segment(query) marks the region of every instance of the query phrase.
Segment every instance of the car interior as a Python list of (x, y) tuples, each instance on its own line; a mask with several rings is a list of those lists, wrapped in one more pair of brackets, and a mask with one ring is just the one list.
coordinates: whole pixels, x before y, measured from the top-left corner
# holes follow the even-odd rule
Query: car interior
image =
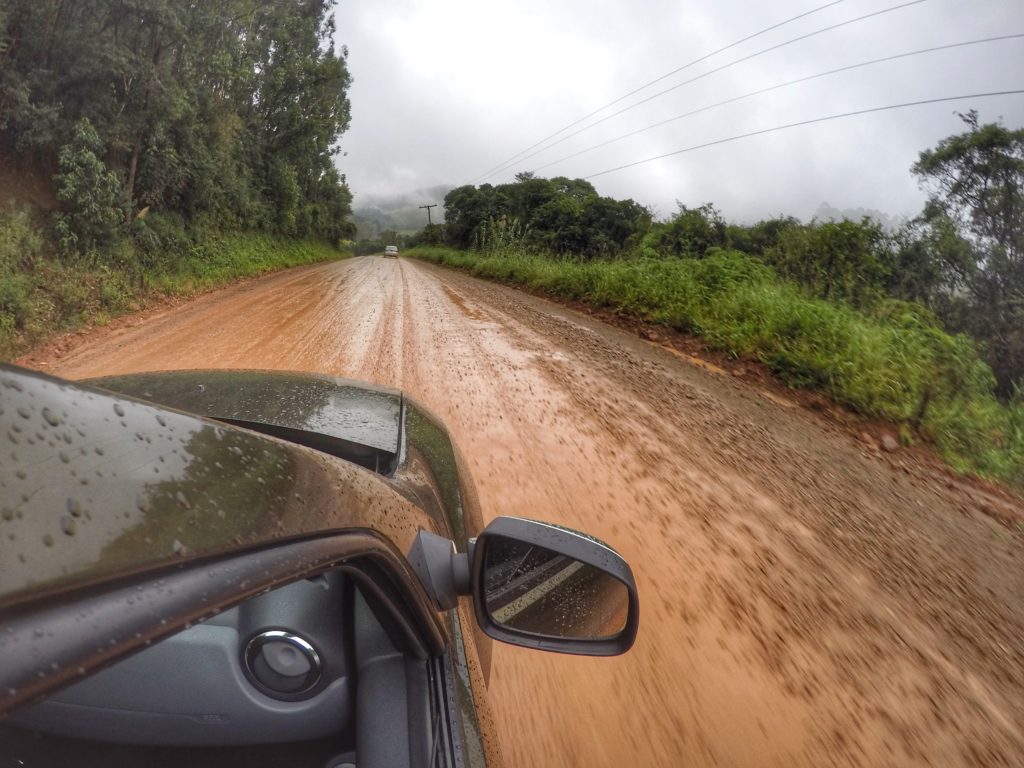
[(252, 766), (309, 766), (317, 768), (433, 765), (446, 738), (436, 677), (442, 672), (437, 660), (422, 660), (402, 651), (398, 632), (388, 626), (391, 614), (375, 604), (380, 594), (362, 589), (352, 571), (336, 570), (275, 589), (171, 636), (11, 716), (0, 728), (0, 767), (72, 765), (81, 768), (126, 765), (211, 767)]

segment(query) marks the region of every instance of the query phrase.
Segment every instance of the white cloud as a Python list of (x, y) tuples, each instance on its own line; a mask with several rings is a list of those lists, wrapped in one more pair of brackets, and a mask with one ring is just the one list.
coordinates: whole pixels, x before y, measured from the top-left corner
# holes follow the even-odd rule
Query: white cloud
[[(350, 48), (353, 122), (342, 143), (348, 154), (338, 160), (355, 193), (405, 192), (435, 184), (464, 184), (512, 155), (646, 81), (739, 38), (818, 5), (814, 0), (780, 0), (774, 3), (725, 0), (700, 6), (675, 0), (575, 0), (496, 3), (483, 0), (375, 0), (371, 3), (342, 0), (337, 12), (339, 41)], [(749, 219), (781, 213), (809, 216), (823, 200), (839, 208), (870, 207), (898, 214), (915, 214), (923, 199), (908, 169), (920, 151), (963, 127), (953, 112), (977, 107), (985, 121), (1001, 117), (1012, 127), (1024, 126), (1024, 95), (944, 104), (850, 118), (744, 140), (670, 158), (593, 179), (602, 194), (633, 198), (665, 215), (674, 210), (676, 198), (690, 205), (712, 200), (732, 219)], [(542, 174), (579, 176), (730, 135), (834, 113), (918, 99), (1024, 87), (1024, 38), (881, 64), (776, 91), (687, 118), (545, 169)], [(778, 82), (890, 54), (988, 36), (1024, 32), (1024, 7), (1019, 0), (992, 0), (966, 4), (956, 0), (929, 1), (790, 45), (692, 83), (567, 141), (492, 178), (495, 182), (668, 117)], [(624, 105), (740, 57), (816, 29), (894, 5), (898, 0), (849, 0), (711, 58), (626, 101)]]

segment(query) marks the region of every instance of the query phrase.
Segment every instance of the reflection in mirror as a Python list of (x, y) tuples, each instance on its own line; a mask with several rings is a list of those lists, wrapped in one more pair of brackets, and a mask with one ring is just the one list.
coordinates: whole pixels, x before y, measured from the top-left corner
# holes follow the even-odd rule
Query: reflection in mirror
[(487, 538), (484, 559), (483, 588), (486, 611), (494, 623), (508, 629), (540, 636), (582, 640), (608, 639), (617, 636), (625, 628), (630, 596), (624, 583), (599, 569), (553, 551), (506, 537), (494, 535)]

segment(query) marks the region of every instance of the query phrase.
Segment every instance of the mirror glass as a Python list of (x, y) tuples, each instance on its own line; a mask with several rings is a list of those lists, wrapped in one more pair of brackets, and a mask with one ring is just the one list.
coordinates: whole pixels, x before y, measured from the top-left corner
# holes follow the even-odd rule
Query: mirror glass
[(494, 535), (487, 538), (484, 556), (483, 591), (486, 611), (494, 623), (508, 629), (540, 636), (582, 640), (595, 640), (616, 637), (626, 626), (630, 594), (624, 583), (599, 569), (553, 551), (506, 537)]

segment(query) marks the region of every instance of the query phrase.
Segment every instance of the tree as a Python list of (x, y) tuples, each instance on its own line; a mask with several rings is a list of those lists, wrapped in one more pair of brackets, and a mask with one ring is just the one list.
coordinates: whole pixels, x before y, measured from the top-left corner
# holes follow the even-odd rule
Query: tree
[(794, 217), (781, 215), (773, 218), (759, 221), (752, 225), (748, 226), (733, 224), (726, 225), (726, 238), (728, 247), (754, 255), (760, 256), (770, 247), (778, 245), (783, 232), (800, 227), (800, 222)]
[(595, 194), (585, 198), (582, 214), (582, 225), (587, 236), (583, 254), (598, 257), (615, 256), (636, 246), (651, 227), (652, 219), (650, 210), (630, 199), (617, 200), (607, 197), (600, 197)]
[(483, 185), (479, 188), (467, 185), (453, 189), (445, 197), (445, 239), (452, 246), (491, 249), (498, 247), (526, 248), (535, 252), (586, 257), (612, 256), (633, 247), (651, 226), (651, 214), (649, 210), (631, 200), (620, 201), (598, 195), (592, 184), (585, 180), (560, 177), (549, 179), (538, 177), (532, 173), (518, 173), (514, 182), (497, 186)]
[(116, 173), (109, 171), (99, 157), (104, 152), (98, 133), (88, 121), (84, 119), (76, 125), (72, 142), (61, 149), (59, 155), (59, 171), (55, 177), (58, 198), (63, 204), (63, 210), (57, 217), (57, 227), (62, 247), (66, 252), (89, 251), (109, 243), (124, 225), (126, 202), (120, 179)]
[(1009, 396), (1024, 382), (1024, 129), (1010, 130), (997, 123), (981, 124), (974, 110), (960, 116), (970, 130), (941, 140), (935, 149), (923, 151), (912, 169), (930, 196), (921, 220), (933, 242), (947, 243), (936, 255), (947, 274), (947, 292), (955, 298), (958, 293), (967, 296), (967, 307), (945, 317), (984, 342), (988, 360), (996, 374), (1000, 395)]
[(484, 184), (478, 188), (470, 185), (465, 185), (452, 190), (444, 197), (445, 225), (445, 236), (449, 244), (461, 248), (468, 248), (473, 245), (481, 225), (502, 215), (508, 210), (503, 198), (492, 185)]
[(647, 245), (664, 254), (679, 257), (702, 257), (710, 247), (723, 247), (726, 243), (726, 225), (720, 213), (711, 202), (696, 208), (690, 208), (677, 201), (679, 209), (669, 220), (653, 228), (645, 241)]
[(202, 217), (225, 227), (263, 228), (289, 234), (311, 234), (332, 240), (348, 228), (351, 196), (334, 163), (339, 138), (349, 125), (347, 50), (334, 46), (333, 0), (183, 2), (172, 0), (3, 0), (0, 16), (0, 155), (24, 172), (49, 180), (57, 174), (61, 150), (75, 142), (76, 125), (87, 119), (103, 148), (95, 158), (120, 179), (126, 201), (125, 218), (146, 206), (158, 213), (181, 213), (187, 222)]
[(893, 251), (890, 241), (880, 225), (865, 217), (862, 221), (815, 222), (802, 226), (785, 228), (779, 234), (777, 244), (764, 249), (763, 259), (782, 276), (804, 286), (814, 295), (828, 299), (847, 302), (855, 306), (864, 307), (882, 297), (892, 269)]
[(935, 149), (923, 151), (912, 170), (930, 193), (927, 215), (944, 214), (977, 243), (982, 260), (995, 259), (1008, 265), (1019, 265), (1024, 257), (1024, 129), (1012, 131), (996, 123), (980, 125), (976, 110), (959, 116), (971, 128), (968, 132), (946, 138)]

